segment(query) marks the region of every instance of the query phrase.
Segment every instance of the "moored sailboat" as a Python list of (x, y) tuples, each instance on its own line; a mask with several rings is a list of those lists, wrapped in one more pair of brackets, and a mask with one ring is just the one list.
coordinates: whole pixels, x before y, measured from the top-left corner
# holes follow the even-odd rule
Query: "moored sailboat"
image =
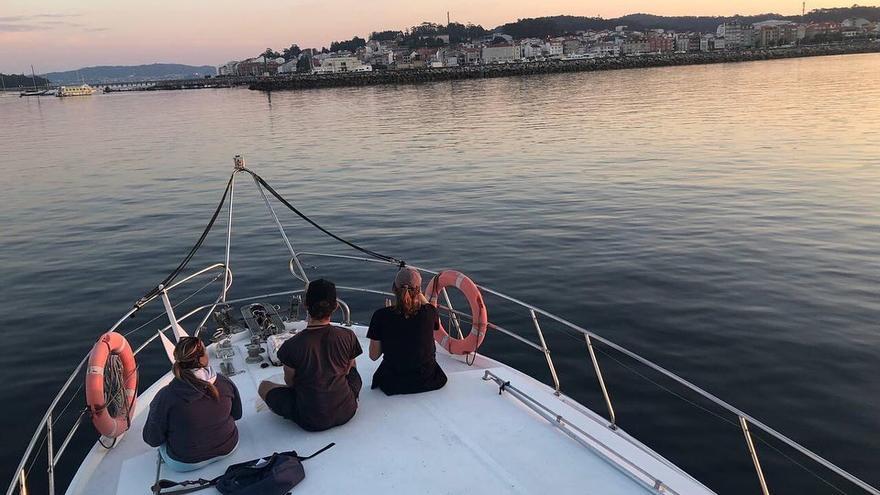
[(31, 66), (32, 72), (32, 76), (33, 90), (25, 90), (20, 92), (19, 97), (40, 96), (47, 95), (51, 93), (51, 91), (48, 86), (49, 84), (48, 79), (47, 81), (46, 88), (40, 89), (37, 87), (35, 74), (34, 69), (32, 64)]

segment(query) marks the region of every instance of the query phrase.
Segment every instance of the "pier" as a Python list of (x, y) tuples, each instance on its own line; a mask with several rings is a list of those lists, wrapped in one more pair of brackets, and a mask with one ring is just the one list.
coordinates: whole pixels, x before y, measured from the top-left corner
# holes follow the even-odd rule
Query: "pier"
[(880, 42), (870, 42), (857, 44), (817, 45), (789, 48), (722, 52), (657, 54), (617, 57), (538, 61), (470, 66), (365, 72), (347, 72), (331, 74), (292, 74), (258, 78), (248, 85), (250, 89), (264, 91), (376, 85), (383, 84), (410, 84), (440, 81), (516, 76), (570, 72), (609, 70), (754, 61), (802, 57), (880, 52)]
[(226, 88), (251, 85), (257, 81), (257, 77), (253, 76), (224, 76), (220, 77), (210, 77), (168, 80), (136, 81), (119, 82), (96, 84), (95, 86), (106, 93), (140, 91), (175, 90), (217, 88)]
[(106, 93), (244, 87), (254, 90), (266, 91), (379, 85), (384, 84), (414, 84), (450, 80), (474, 79), (559, 73), (727, 63), (819, 56), (880, 52), (880, 42), (826, 45), (812, 45), (797, 47), (755, 50), (683, 53), (650, 54), (597, 58), (563, 59), (453, 67), (312, 74), (296, 73), (267, 76), (222, 76), (169, 80), (133, 81), (93, 84), (97, 89)]

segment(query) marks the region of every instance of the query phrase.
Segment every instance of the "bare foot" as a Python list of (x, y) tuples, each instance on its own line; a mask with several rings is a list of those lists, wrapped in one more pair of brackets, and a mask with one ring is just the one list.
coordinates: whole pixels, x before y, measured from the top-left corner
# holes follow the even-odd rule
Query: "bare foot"
[(265, 401), (267, 393), (271, 390), (278, 388), (282, 388), (287, 386), (279, 384), (269, 381), (262, 381), (258, 387), (258, 395)]

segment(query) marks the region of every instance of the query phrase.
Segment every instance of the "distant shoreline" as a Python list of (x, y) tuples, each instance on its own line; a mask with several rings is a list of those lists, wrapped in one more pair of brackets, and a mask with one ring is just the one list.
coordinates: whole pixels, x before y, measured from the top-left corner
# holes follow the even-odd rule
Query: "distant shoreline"
[(499, 64), (459, 67), (432, 68), (351, 73), (319, 74), (296, 74), (262, 77), (250, 83), (249, 89), (263, 91), (294, 90), (333, 87), (346, 87), (391, 84), (414, 84), (448, 80), (476, 79), (570, 72), (578, 72), (724, 63), (729, 63), (807, 57), (880, 52), (880, 41), (855, 44), (821, 45), (748, 51), (662, 54), (634, 56)]

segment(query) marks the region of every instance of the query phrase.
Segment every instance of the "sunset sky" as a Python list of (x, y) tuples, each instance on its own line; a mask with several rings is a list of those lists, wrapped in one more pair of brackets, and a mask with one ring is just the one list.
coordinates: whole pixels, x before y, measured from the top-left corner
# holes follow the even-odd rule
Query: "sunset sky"
[[(128, 65), (157, 62), (217, 65), (230, 60), (255, 56), (267, 47), (280, 49), (294, 42), (303, 47), (318, 47), (357, 35), (364, 37), (374, 30), (406, 28), (424, 21), (444, 22), (449, 10), (453, 21), (474, 23), (489, 28), (520, 18), (562, 14), (612, 17), (638, 12), (666, 15), (723, 15), (764, 13), (770, 11), (783, 14), (800, 13), (801, 1), (757, 0), (730, 0), (723, 2), (688, 0), (651, 1), (645, 0), (619, 0), (615, 2), (587, 0), (292, 0), (154, 0), (147, 2), (109, 0), (0, 0), (0, 73), (29, 73), (31, 64), (41, 73), (93, 65)], [(807, 8), (845, 6), (851, 5), (853, 1), (830, 2), (819, 5), (807, 4)]]

